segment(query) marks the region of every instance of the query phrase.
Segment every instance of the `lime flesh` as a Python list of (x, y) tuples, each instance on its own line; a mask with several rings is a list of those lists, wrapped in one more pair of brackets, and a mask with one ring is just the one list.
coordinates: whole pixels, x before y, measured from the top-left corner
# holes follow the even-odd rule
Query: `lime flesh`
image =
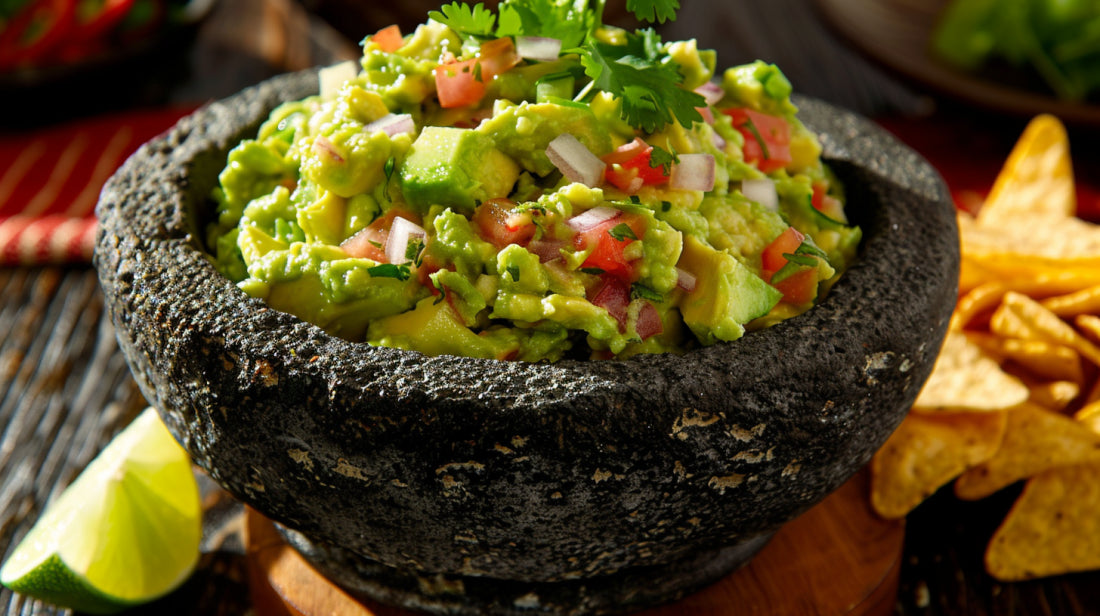
[(110, 613), (163, 596), (184, 582), (198, 562), (201, 533), (201, 501), (188, 454), (173, 438), (152, 408), (148, 408), (111, 441), (101, 453), (45, 511), (0, 570), (0, 582), (19, 593), (87, 613)]

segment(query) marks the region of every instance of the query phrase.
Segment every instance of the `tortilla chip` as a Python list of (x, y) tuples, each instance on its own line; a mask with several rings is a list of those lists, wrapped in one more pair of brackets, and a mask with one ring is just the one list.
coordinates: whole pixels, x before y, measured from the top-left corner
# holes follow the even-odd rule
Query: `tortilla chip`
[(1032, 119), (1010, 153), (979, 213), (979, 222), (983, 225), (994, 224), (1023, 215), (1036, 214), (1051, 218), (1070, 218), (1076, 213), (1076, 196), (1068, 136), (1064, 126), (1055, 116), (1044, 114)]
[(873, 508), (883, 518), (892, 519), (904, 517), (925, 499), (967, 469), (989, 458), (997, 449), (1004, 435), (1007, 415), (1003, 412), (939, 412), (930, 414), (910, 413), (871, 461), (871, 500)]
[(964, 333), (948, 332), (932, 371), (913, 406), (921, 410), (1001, 410), (1027, 400), (1029, 391), (1018, 379), (1004, 372), (996, 361), (983, 354), (980, 347), (970, 342)]
[(1074, 419), (1082, 424), (1095, 433), (1100, 434), (1100, 399), (1085, 405), (1074, 414)]
[(957, 303), (950, 322), (949, 328), (957, 331), (966, 328), (978, 315), (988, 311), (992, 311), (1002, 300), (1004, 295), (1009, 289), (1001, 281), (992, 281), (979, 284), (960, 298)]
[(1045, 307), (1055, 314), (1061, 317), (1069, 317), (1084, 314), (1100, 314), (1100, 284), (1071, 293), (1047, 298), (1039, 302)]
[(1009, 338), (983, 333), (967, 333), (968, 339), (981, 348), (985, 353), (1002, 361), (1013, 361), (1038, 378), (1056, 381), (1071, 381), (1078, 384), (1083, 383), (1085, 378), (1079, 354), (1073, 348), (1043, 340)]
[(1026, 334), (1013, 337), (1031, 338), (1035, 337), (1074, 348), (1084, 357), (1100, 367), (1100, 349), (1082, 336), (1068, 324), (1036, 301), (1020, 293), (1010, 292), (1005, 295), (1003, 303), (994, 315), (991, 323), (997, 323), (999, 314), (1003, 319), (1004, 331), (1014, 331), (1021, 321)]
[(1028, 388), (1030, 393), (1028, 401), (1055, 413), (1060, 413), (1066, 409), (1080, 393), (1080, 387), (1077, 383), (1070, 381), (1035, 382), (1025, 377), (1018, 375)]
[(1020, 480), (1049, 469), (1089, 462), (1100, 462), (1100, 435), (1088, 429), (1078, 421), (1029, 403), (1020, 405), (1006, 412), (1007, 422), (1003, 440), (994, 455), (959, 476), (955, 483), (955, 494), (963, 500), (978, 500)]
[(1071, 293), (1100, 284), (1100, 269), (1093, 267), (1074, 267), (1064, 262), (1048, 263), (1024, 255), (1008, 253), (1000, 254), (972, 255), (964, 252), (961, 256), (960, 291), (966, 292), (985, 282), (1000, 281), (1012, 290), (1038, 298)]
[(1000, 581), (1018, 581), (1100, 568), (1100, 464), (1093, 463), (1051, 469), (1029, 480), (1024, 490), (990, 541), (985, 557), (987, 571)]
[(1032, 268), (1056, 268), (1060, 267), (1083, 268), (1100, 267), (1100, 226), (1075, 218), (1051, 218), (1047, 216), (1030, 214), (995, 225), (979, 225), (968, 214), (960, 213), (958, 219), (962, 251), (979, 260), (1012, 257), (1018, 258), (1025, 257), (1030, 260)]
[(1100, 317), (1089, 314), (1080, 314), (1073, 320), (1078, 329), (1086, 335), (1093, 342), (1100, 344)]

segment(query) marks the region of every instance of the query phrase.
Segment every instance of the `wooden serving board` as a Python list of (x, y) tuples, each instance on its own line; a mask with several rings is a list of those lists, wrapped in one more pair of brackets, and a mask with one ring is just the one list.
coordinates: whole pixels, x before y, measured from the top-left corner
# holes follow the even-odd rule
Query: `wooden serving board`
[[(706, 588), (679, 601), (637, 613), (641, 616), (784, 616), (795, 614), (810, 616), (885, 616), (894, 612), (904, 537), (904, 521), (885, 521), (875, 516), (868, 503), (868, 478), (865, 470), (807, 513), (783, 527), (770, 542), (748, 565)], [(257, 616), (412, 616), (412, 611), (356, 600), (321, 576), (283, 540), (270, 521), (249, 508), (246, 515), (246, 540), (251, 588)]]

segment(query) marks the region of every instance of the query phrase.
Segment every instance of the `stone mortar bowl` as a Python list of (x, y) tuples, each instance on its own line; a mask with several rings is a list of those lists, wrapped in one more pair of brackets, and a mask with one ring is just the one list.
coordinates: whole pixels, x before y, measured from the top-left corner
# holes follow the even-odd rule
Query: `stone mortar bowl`
[(672, 600), (720, 578), (745, 562), (782, 525), (814, 505), (858, 471), (901, 421), (934, 363), (956, 296), (958, 251), (953, 205), (939, 176), (924, 160), (866, 120), (812, 99), (797, 99), (805, 124), (821, 135), (827, 160), (847, 187), (850, 215), (865, 231), (859, 259), (815, 309), (763, 331), (681, 355), (653, 355), (618, 361), (530, 364), (421, 354), (348, 342), (250, 297), (215, 271), (202, 244), (203, 228), (213, 215), (209, 195), (231, 146), (254, 131), (277, 103), (316, 93), (316, 74), (309, 71), (276, 78), (199, 110), (139, 150), (112, 178), (101, 195), (95, 263), (121, 347), (143, 392), (196, 462), (232, 494), (280, 524), (289, 540), (334, 581), (373, 598), (414, 608), (451, 613), (611, 613)]

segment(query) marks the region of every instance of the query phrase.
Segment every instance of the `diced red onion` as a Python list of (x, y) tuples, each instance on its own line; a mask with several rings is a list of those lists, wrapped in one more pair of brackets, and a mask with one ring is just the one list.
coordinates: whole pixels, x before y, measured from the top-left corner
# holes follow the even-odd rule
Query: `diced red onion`
[(721, 86), (713, 82), (706, 82), (695, 89), (694, 92), (703, 96), (708, 105), (713, 105), (719, 102), (725, 95), (725, 93)]
[(385, 246), (385, 252), (388, 262), (394, 264), (402, 264), (408, 262), (407, 252), (408, 246), (413, 236), (422, 239), (426, 236), (426, 232), (423, 228), (404, 218), (398, 216), (393, 220)]
[(372, 133), (378, 131), (384, 131), (390, 138), (399, 134), (410, 133), (415, 132), (415, 124), (411, 115), (407, 114), (395, 114), (391, 113), (366, 125), (363, 130), (368, 133)]
[(559, 57), (562, 45), (562, 41), (558, 39), (546, 37), (528, 36), (517, 36), (515, 40), (517, 54), (522, 58), (539, 61), (554, 61)]
[(712, 110), (708, 105), (703, 107), (696, 107), (696, 109), (700, 114), (703, 118), (704, 122), (709, 125), (713, 125), (715, 120)]
[(337, 164), (342, 164), (346, 161), (339, 152), (334, 144), (325, 137), (318, 137), (314, 140), (313, 149), (319, 156), (327, 157)]
[(724, 152), (727, 144), (726, 140), (720, 135), (715, 131), (712, 134), (712, 141), (715, 147), (719, 150)]
[(602, 181), (606, 164), (585, 147), (577, 138), (570, 134), (563, 133), (550, 142), (546, 150), (546, 154), (550, 160), (570, 182), (578, 182), (591, 187), (597, 187)]
[(716, 162), (713, 155), (701, 153), (679, 155), (679, 162), (672, 165), (669, 185), (672, 189), (709, 191), (714, 189), (716, 175)]
[(552, 239), (543, 239), (541, 240), (532, 240), (526, 247), (527, 250), (539, 257), (540, 263), (545, 263), (562, 258), (560, 250), (566, 246), (566, 242), (562, 240)]
[(590, 302), (594, 305), (605, 309), (614, 318), (619, 322), (620, 331), (624, 331), (627, 319), (627, 309), (630, 302), (630, 288), (628, 284), (620, 280), (610, 277), (605, 277), (591, 295)]
[(769, 178), (763, 178), (759, 179), (751, 179), (743, 180), (741, 184), (741, 191), (744, 196), (749, 199), (772, 211), (778, 211), (778, 197), (774, 182)]
[(616, 218), (621, 215), (622, 211), (604, 206), (597, 206), (565, 221), (568, 226), (578, 233), (583, 233), (594, 228), (607, 221)]
[(663, 332), (663, 323), (655, 306), (650, 301), (645, 301), (639, 312), (635, 326), (635, 330), (638, 336), (643, 340)]
[(357, 62), (353, 60), (348, 60), (334, 65), (323, 68), (318, 72), (320, 94), (322, 98), (330, 98), (336, 94), (345, 83), (357, 77), (359, 68)]
[(689, 293), (695, 289), (697, 282), (696, 276), (676, 266), (677, 276), (677, 287)]

